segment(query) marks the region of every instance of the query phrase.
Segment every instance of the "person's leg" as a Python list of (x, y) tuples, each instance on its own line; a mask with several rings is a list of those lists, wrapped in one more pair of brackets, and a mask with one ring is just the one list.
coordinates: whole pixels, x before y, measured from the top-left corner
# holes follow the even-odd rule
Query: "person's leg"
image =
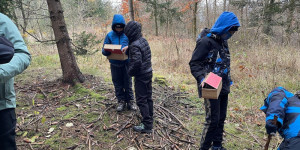
[(152, 72), (147, 75), (148, 76), (147, 79), (148, 80), (147, 83), (147, 96), (148, 94), (147, 99), (149, 110), (149, 114), (151, 118), (149, 119), (152, 119), (148, 121), (151, 122), (151, 128), (153, 128), (153, 107), (152, 92)]
[(142, 75), (143, 76), (139, 76), (135, 77), (135, 87), (136, 101), (141, 113), (142, 117), (143, 117), (142, 122), (142, 123), (145, 127), (145, 129), (150, 130), (152, 129), (152, 118), (150, 115), (149, 109), (149, 105), (147, 100), (148, 96), (149, 86), (148, 87), (150, 80), (149, 82), (149, 77)]
[(220, 104), (219, 100), (213, 99), (204, 99), (204, 102), (206, 114), (206, 121), (204, 125), (204, 130), (203, 128), (202, 135), (200, 145), (200, 150), (207, 150), (210, 148), (216, 133), (216, 131), (218, 124), (220, 116)]
[(216, 147), (222, 147), (223, 136), (224, 128), (224, 124), (226, 117), (227, 112), (228, 98), (228, 94), (224, 95), (220, 95), (218, 99), (219, 102), (220, 100), (220, 116), (215, 136), (213, 140), (213, 146)]
[(128, 68), (127, 64), (123, 67), (122, 71), (123, 69), (123, 80), (124, 84), (125, 94), (126, 99), (125, 99), (127, 104), (127, 108), (130, 110), (136, 110), (137, 108), (134, 101), (134, 96), (132, 88), (132, 77), (128, 75), (127, 70)]
[(9, 109), (1, 110), (0, 113), (0, 142), (0, 149), (9, 150), (14, 150), (18, 149), (16, 147), (15, 135), (16, 135), (15, 131), (16, 125), (16, 116), (14, 107)]
[(118, 104), (117, 111), (122, 111), (124, 108), (125, 104), (125, 100), (126, 98), (123, 86), (124, 81), (123, 83), (123, 81), (122, 66), (117, 64), (111, 64), (111, 72), (112, 80), (114, 85), (115, 91), (115, 95), (118, 101)]

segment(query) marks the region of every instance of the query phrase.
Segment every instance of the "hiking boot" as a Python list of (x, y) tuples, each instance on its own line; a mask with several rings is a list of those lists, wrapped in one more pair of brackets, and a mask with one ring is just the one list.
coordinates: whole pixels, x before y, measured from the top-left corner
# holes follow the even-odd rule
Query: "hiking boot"
[(137, 109), (137, 108), (136, 104), (132, 101), (131, 101), (127, 103), (127, 109), (130, 110), (136, 111)]
[(214, 146), (210, 149), (213, 150), (226, 150), (226, 148), (222, 147), (214, 147)]
[(124, 110), (125, 104), (124, 102), (119, 102), (117, 107), (117, 111), (120, 112)]
[(135, 126), (134, 125), (133, 130), (137, 132), (144, 133), (152, 133), (152, 129), (146, 129), (143, 123), (139, 124), (141, 125)]

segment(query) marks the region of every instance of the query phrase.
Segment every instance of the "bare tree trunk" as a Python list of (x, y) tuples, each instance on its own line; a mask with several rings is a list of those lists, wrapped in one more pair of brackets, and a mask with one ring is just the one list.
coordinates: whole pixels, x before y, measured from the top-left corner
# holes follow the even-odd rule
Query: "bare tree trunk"
[(295, 0), (290, 0), (289, 5), (288, 11), (287, 26), (286, 32), (287, 36), (287, 41), (290, 42), (292, 31), (292, 25), (294, 18), (295, 4)]
[(245, 13), (246, 17), (245, 15), (246, 19), (245, 17), (246, 20), (244, 26), (242, 23), (242, 26), (247, 27), (249, 22), (248, 13), (248, 9), (249, 5), (246, 5), (245, 10), (246, 12)]
[(213, 22), (217, 21), (216, 20), (217, 12), (217, 0), (214, 0), (214, 17), (212, 18), (214, 18)]
[(244, 6), (242, 6), (241, 9), (241, 16), (240, 21), (241, 19), (241, 24), (244, 25)]
[(155, 25), (156, 33), (155, 31), (156, 35), (157, 37), (158, 35), (158, 23), (157, 18), (158, 20), (157, 15), (158, 17), (157, 6), (157, 0), (154, 0), (154, 4), (155, 2), (154, 7), (154, 13)]
[(129, 12), (130, 20), (132, 21), (136, 20), (134, 18), (134, 13), (133, 4), (133, 0), (128, 0), (129, 4)]
[(209, 16), (209, 7), (208, 0), (206, 0), (206, 17), (207, 27), (209, 28), (210, 27)]
[(226, 11), (226, 0), (223, 0), (223, 12)]
[[(168, 17), (166, 19), (166, 25), (165, 36), (168, 37), (169, 28), (169, 24), (170, 20), (169, 22), (170, 18)], [(166, 9), (168, 15), (169, 15), (170, 11), (169, 13), (169, 6), (171, 5), (168, 5), (167, 7), (167, 11)], [(168, 0), (164, 1), (167, 3), (170, 1)]]
[(198, 6), (197, 8), (198, 4), (198, 1), (195, 2), (195, 3), (193, 15), (194, 15), (193, 21), (194, 33), (194, 38), (197, 37), (197, 14)]
[(263, 32), (264, 33), (268, 35), (272, 35), (273, 34), (272, 29), (271, 23), (272, 21), (272, 15), (273, 17), (272, 11), (274, 7), (274, 4), (275, 0), (268, 0), (264, 1), (266, 2), (264, 9), (264, 15), (263, 13), (264, 17)]
[(78, 66), (77, 65), (75, 57), (73, 51), (71, 47), (71, 40), (68, 33), (64, 18), (63, 11), (60, 0), (47, 0), (48, 8), (53, 30), (54, 32), (56, 42), (60, 59), (63, 75), (63, 82), (66, 83), (74, 85), (77, 82), (75, 81), (84, 82), (85, 78), (84, 77), (80, 71)]
[(22, 16), (23, 20), (23, 24), (22, 31), (24, 35), (26, 32), (28, 23), (27, 20), (25, 12), (23, 5), (23, 1), (21, 0), (17, 0), (17, 4), (20, 6), (18, 6), (21, 11)]
[(13, 10), (15, 11), (12, 11), (13, 18), (15, 22), (17, 27), (20, 28), (19, 21), (16, 13), (16, 9)]

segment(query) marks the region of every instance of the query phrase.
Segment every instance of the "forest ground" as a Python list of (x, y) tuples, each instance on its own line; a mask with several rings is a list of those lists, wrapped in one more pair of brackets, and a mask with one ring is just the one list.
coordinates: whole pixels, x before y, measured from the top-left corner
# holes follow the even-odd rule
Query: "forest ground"
[[(126, 111), (121, 113), (115, 112), (116, 101), (110, 75), (109, 63), (99, 52), (95, 55), (77, 57), (78, 64), (87, 79), (83, 84), (78, 84), (73, 87), (60, 83), (61, 73), (59, 59), (55, 46), (43, 45), (34, 42), (28, 45), (30, 51), (32, 55), (32, 63), (26, 71), (16, 77), (15, 85), (17, 93), (17, 141), (18, 149), (125, 149), (198, 149), (205, 116), (204, 113), (203, 100), (197, 97), (196, 83), (189, 71), (188, 63), (195, 45), (194, 41), (185, 39), (163, 38), (146, 37), (151, 45), (154, 74), (153, 91), (153, 98), (155, 105), (154, 133), (150, 134), (136, 134), (131, 127), (139, 122), (140, 118), (139, 112)], [(259, 109), (263, 104), (264, 97), (276, 86), (282, 86), (293, 92), (300, 89), (300, 64), (299, 60), (300, 52), (295, 48), (289, 47), (252, 45), (247, 47), (240, 47), (241, 43), (232, 40), (231, 44), (232, 76), (234, 83), (231, 90), (224, 136), (224, 146), (231, 150), (253, 150), (262, 149), (267, 137), (264, 127), (264, 115)], [(271, 142), (270, 149), (274, 149), (281, 141), (281, 137), (277, 136)]]

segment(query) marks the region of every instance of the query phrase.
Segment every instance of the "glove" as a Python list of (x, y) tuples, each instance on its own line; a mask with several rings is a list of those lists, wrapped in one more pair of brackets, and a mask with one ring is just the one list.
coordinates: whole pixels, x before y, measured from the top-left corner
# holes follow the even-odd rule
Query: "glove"
[(277, 128), (278, 127), (271, 122), (274, 120), (268, 120), (266, 123), (265, 127), (267, 132), (267, 134), (276, 134)]

